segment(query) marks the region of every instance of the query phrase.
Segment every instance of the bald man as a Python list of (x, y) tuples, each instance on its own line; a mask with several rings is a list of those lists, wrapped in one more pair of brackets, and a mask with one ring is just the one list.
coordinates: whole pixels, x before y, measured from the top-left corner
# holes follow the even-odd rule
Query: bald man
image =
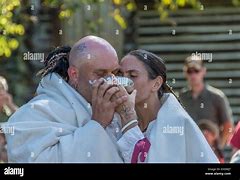
[[(19, 109), (9, 120), (6, 126), (10, 127), (14, 127), (14, 135), (5, 133), (7, 141), (9, 162), (122, 162), (123, 160), (117, 148), (117, 140), (121, 135), (119, 128), (121, 124), (120, 118), (115, 112), (120, 106), (129, 102), (129, 96), (119, 87), (109, 85), (101, 78), (109, 75), (116, 74), (119, 68), (117, 53), (111, 45), (105, 40), (101, 38), (93, 36), (88, 36), (79, 40), (72, 48), (69, 55), (69, 67), (60, 71), (58, 67), (64, 67), (65, 59), (69, 53), (64, 49), (55, 51), (46, 59), (45, 63), (44, 75), (37, 89), (37, 96)], [(126, 111), (121, 115), (126, 123), (136, 118), (136, 114), (134, 110)]]
[[(68, 71), (69, 79), (70, 79), (69, 83), (90, 103), (92, 99), (92, 93), (94, 94), (93, 105), (94, 110), (93, 113), (93, 119), (95, 119), (101, 124), (105, 127), (112, 121), (115, 107), (125, 101), (126, 97), (121, 98), (114, 102), (109, 101), (112, 95), (118, 91), (119, 89), (116, 87), (109, 89), (111, 85), (105, 83), (103, 86), (99, 87), (102, 82), (102, 79), (98, 82), (92, 86), (96, 89), (92, 92), (92, 87), (89, 81), (93, 81), (102, 77), (114, 74), (114, 75), (119, 71), (119, 67), (117, 54), (114, 48), (105, 40), (97, 37), (91, 36), (87, 36), (76, 43), (71, 50), (69, 60), (70, 65)], [(103, 95), (108, 88), (109, 95), (104, 97), (103, 99)], [(97, 98), (97, 91), (102, 97)], [(107, 107), (102, 106), (106, 105)]]

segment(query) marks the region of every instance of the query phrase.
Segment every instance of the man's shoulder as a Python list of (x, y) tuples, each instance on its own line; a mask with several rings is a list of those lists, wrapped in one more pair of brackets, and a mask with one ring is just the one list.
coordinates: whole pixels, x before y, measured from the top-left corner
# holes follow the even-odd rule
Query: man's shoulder
[(184, 97), (190, 93), (190, 89), (186, 87), (182, 88), (179, 92), (179, 97)]
[(215, 98), (216, 98), (220, 99), (225, 98), (225, 94), (223, 93), (224, 92), (219, 89), (209, 85), (206, 85), (206, 88), (209, 94), (210, 94)]
[(16, 117), (27, 117), (31, 115), (29, 114), (33, 114), (39, 112), (40, 112), (43, 114), (50, 112), (52, 112), (52, 109), (55, 109), (60, 106), (64, 106), (66, 105), (62, 103), (58, 103), (54, 98), (48, 97), (44, 95), (37, 95), (30, 100), (18, 108), (16, 112), (11, 116)]

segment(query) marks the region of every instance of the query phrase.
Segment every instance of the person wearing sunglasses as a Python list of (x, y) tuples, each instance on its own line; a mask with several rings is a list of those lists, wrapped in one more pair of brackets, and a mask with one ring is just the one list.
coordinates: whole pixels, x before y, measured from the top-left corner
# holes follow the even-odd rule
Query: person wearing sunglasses
[(182, 103), (186, 110), (198, 125), (199, 120), (204, 119), (208, 119), (212, 121), (217, 124), (220, 131), (220, 147), (224, 147), (228, 139), (231, 134), (231, 128), (233, 127), (232, 122), (232, 112), (229, 105), (227, 98), (224, 93), (220, 90), (209, 85), (205, 83), (204, 78), (206, 76), (207, 70), (200, 56), (191, 56), (186, 58), (185, 63), (183, 68), (184, 74), (188, 82), (189, 87), (184, 89), (180, 92), (179, 97)]

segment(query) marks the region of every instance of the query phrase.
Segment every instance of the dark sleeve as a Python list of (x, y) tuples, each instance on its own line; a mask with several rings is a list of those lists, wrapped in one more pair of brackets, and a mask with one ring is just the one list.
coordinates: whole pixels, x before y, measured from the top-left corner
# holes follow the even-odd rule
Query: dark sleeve
[(179, 97), (178, 97), (181, 103), (184, 107), (185, 109), (186, 105), (186, 99), (185, 95), (186, 97), (185, 93), (182, 92), (184, 91), (180, 91), (179, 93)]
[(220, 96), (220, 95), (217, 96), (217, 100), (216, 102), (217, 104), (218, 118), (220, 125), (221, 125), (226, 122), (228, 121), (232, 121), (232, 113), (227, 97), (224, 95)]

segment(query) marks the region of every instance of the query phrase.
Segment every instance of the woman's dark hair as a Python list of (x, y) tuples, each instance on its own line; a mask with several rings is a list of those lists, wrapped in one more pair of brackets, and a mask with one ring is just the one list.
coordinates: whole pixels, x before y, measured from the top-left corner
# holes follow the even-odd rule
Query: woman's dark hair
[(158, 76), (161, 76), (163, 80), (163, 83), (161, 87), (158, 92), (158, 96), (160, 100), (164, 93), (171, 93), (178, 99), (176, 95), (173, 91), (171, 87), (166, 83), (167, 75), (166, 73), (167, 71), (166, 67), (163, 60), (159, 57), (153, 53), (149, 52), (148, 51), (139, 49), (140, 50), (134, 50), (127, 54), (134, 56), (143, 63), (146, 68), (148, 75), (150, 79), (154, 79)]
[(41, 77), (47, 76), (46, 75), (54, 72), (59, 74), (66, 82), (67, 80), (68, 82), (69, 78), (67, 71), (69, 66), (69, 60), (68, 62), (69, 55), (71, 48), (70, 46), (61, 46), (63, 47), (58, 47), (51, 51), (47, 57), (44, 61), (44, 68), (40, 70), (37, 74), (37, 75), (41, 75)]

